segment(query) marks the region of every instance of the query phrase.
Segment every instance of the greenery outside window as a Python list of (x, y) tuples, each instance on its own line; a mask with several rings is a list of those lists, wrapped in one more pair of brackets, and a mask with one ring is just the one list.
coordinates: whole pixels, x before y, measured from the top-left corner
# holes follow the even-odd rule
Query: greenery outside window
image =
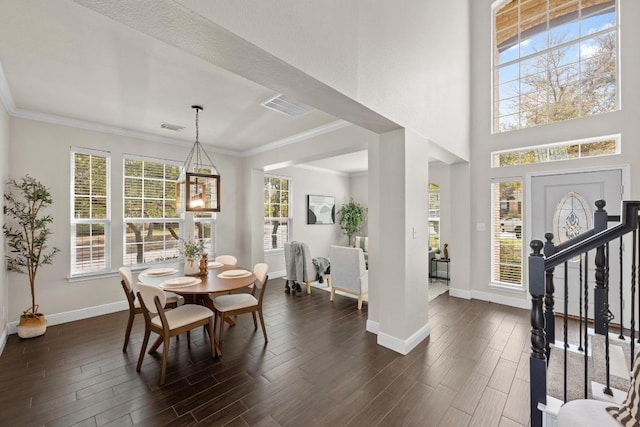
[(502, 0), (494, 3), (493, 62), (493, 132), (502, 132), (619, 110), (618, 81), (618, 25), (617, 0)]
[(265, 251), (280, 249), (284, 248), (284, 243), (290, 241), (290, 231), (292, 219), (290, 205), (291, 183), (291, 178), (268, 175), (264, 175), (264, 237), (263, 242)]
[(440, 248), (440, 189), (438, 185), (429, 183), (429, 189), (428, 193), (429, 199), (429, 212), (428, 216), (429, 228), (429, 248)]
[(165, 161), (132, 156), (125, 156), (123, 161), (124, 179), (124, 255), (123, 264), (129, 266), (162, 261), (179, 257), (179, 240), (182, 235), (183, 220), (181, 216), (176, 210), (176, 184), (179, 174), (181, 165), (176, 162)]
[(492, 255), (491, 259), (492, 271), (492, 283), (510, 286), (522, 286), (523, 238), (522, 191), (522, 180), (510, 178), (501, 180), (495, 179), (492, 183)]
[(110, 152), (71, 147), (71, 236), (70, 275), (75, 276), (105, 271), (111, 268), (109, 248), (111, 216), (110, 207)]

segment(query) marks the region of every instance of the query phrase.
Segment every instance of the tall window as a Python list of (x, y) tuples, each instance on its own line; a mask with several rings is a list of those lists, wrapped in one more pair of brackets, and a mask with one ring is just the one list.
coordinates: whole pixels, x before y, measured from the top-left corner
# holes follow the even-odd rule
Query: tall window
[(440, 248), (440, 189), (438, 185), (429, 183), (429, 212), (428, 216), (429, 226), (429, 248)]
[(180, 215), (176, 210), (176, 183), (180, 170), (180, 164), (171, 162), (131, 156), (125, 156), (124, 161), (124, 265), (134, 265), (161, 261), (179, 257), (179, 243), (183, 222)]
[(492, 229), (493, 233), (492, 246), (492, 282), (507, 285), (522, 285), (522, 237), (523, 228), (522, 205), (522, 181), (518, 179), (509, 179), (505, 180), (495, 180), (492, 184)]
[(264, 250), (270, 250), (279, 249), (284, 247), (284, 243), (289, 241), (289, 236), (291, 219), (290, 198), (291, 178), (264, 175)]
[(110, 245), (110, 154), (106, 152), (72, 147), (71, 152), (71, 231), (71, 262), (70, 271), (72, 276), (102, 271), (110, 269), (110, 258), (108, 249)]
[(501, 132), (613, 111), (619, 109), (617, 73), (618, 65), (618, 25), (617, 0), (501, 0), (494, 5), (494, 43), (493, 74), (494, 85), (493, 126), (494, 132)]

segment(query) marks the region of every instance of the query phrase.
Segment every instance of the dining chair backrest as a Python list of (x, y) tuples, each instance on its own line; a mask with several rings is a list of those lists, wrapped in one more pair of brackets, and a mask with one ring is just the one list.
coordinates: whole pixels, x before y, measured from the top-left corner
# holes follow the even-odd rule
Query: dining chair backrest
[(215, 261), (218, 262), (228, 265), (232, 265), (233, 266), (237, 265), (237, 261), (238, 262), (236, 257), (232, 255), (220, 255), (215, 258)]
[(139, 295), (141, 296), (143, 304), (149, 312), (154, 314), (158, 312), (154, 299), (157, 296), (159, 299), (160, 307), (164, 307), (166, 303), (166, 295), (162, 289), (156, 286), (142, 283), (139, 282), (138, 285)]
[(133, 292), (132, 285), (133, 280), (131, 270), (127, 267), (120, 267), (119, 269), (119, 273), (122, 281), (123, 281), (129, 292)]
[(255, 284), (258, 289), (262, 289), (266, 281), (269, 266), (265, 263), (259, 263), (254, 266), (254, 275), (255, 275), (257, 280), (256, 280)]

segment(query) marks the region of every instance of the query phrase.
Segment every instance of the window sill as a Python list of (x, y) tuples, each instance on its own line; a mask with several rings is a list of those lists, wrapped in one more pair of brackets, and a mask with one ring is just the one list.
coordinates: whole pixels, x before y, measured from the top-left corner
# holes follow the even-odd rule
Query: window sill
[(119, 272), (115, 271), (101, 271), (99, 272), (87, 273), (70, 276), (66, 278), (68, 283), (80, 282), (94, 280), (98, 279), (109, 278), (119, 276)]
[(507, 284), (493, 282), (489, 284), (489, 288), (492, 289), (501, 291), (510, 292), (516, 294), (522, 294), (526, 293), (526, 290), (523, 285), (509, 285)]

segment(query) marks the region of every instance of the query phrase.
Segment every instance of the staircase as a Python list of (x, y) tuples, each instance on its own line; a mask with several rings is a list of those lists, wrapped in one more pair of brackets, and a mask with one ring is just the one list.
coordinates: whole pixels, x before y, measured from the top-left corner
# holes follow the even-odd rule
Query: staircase
[[(636, 294), (636, 284), (640, 284), (639, 217), (640, 201), (623, 201), (621, 217), (609, 216), (604, 209), (606, 203), (601, 200), (596, 202), (597, 209), (594, 213), (594, 228), (563, 243), (554, 246), (552, 233), (545, 234), (546, 243), (534, 239), (530, 245), (532, 253), (529, 257), (529, 290), (532, 302), (531, 317), (530, 394), (531, 427), (542, 427), (544, 418), (548, 423), (564, 402), (579, 399), (596, 399), (618, 404), (626, 398), (629, 385), (629, 374), (636, 352), (636, 321), (640, 321), (640, 294)], [(620, 313), (611, 313), (609, 302), (609, 292), (612, 286), (619, 286), (619, 295), (627, 297), (627, 301), (620, 300)], [(569, 284), (568, 263), (579, 258), (579, 283)], [(556, 309), (554, 295), (556, 286), (564, 286), (564, 307)], [(609, 323), (615, 320), (623, 331), (631, 331), (627, 337), (609, 332)], [(620, 283), (609, 283), (610, 265), (620, 268)], [(579, 319), (569, 319), (569, 300), (580, 308)], [(563, 283), (554, 284), (554, 271), (564, 267)], [(621, 248), (614, 254), (609, 252), (609, 244), (615, 241)], [(625, 301), (630, 309), (625, 316), (630, 318), (625, 326), (623, 319)]]

